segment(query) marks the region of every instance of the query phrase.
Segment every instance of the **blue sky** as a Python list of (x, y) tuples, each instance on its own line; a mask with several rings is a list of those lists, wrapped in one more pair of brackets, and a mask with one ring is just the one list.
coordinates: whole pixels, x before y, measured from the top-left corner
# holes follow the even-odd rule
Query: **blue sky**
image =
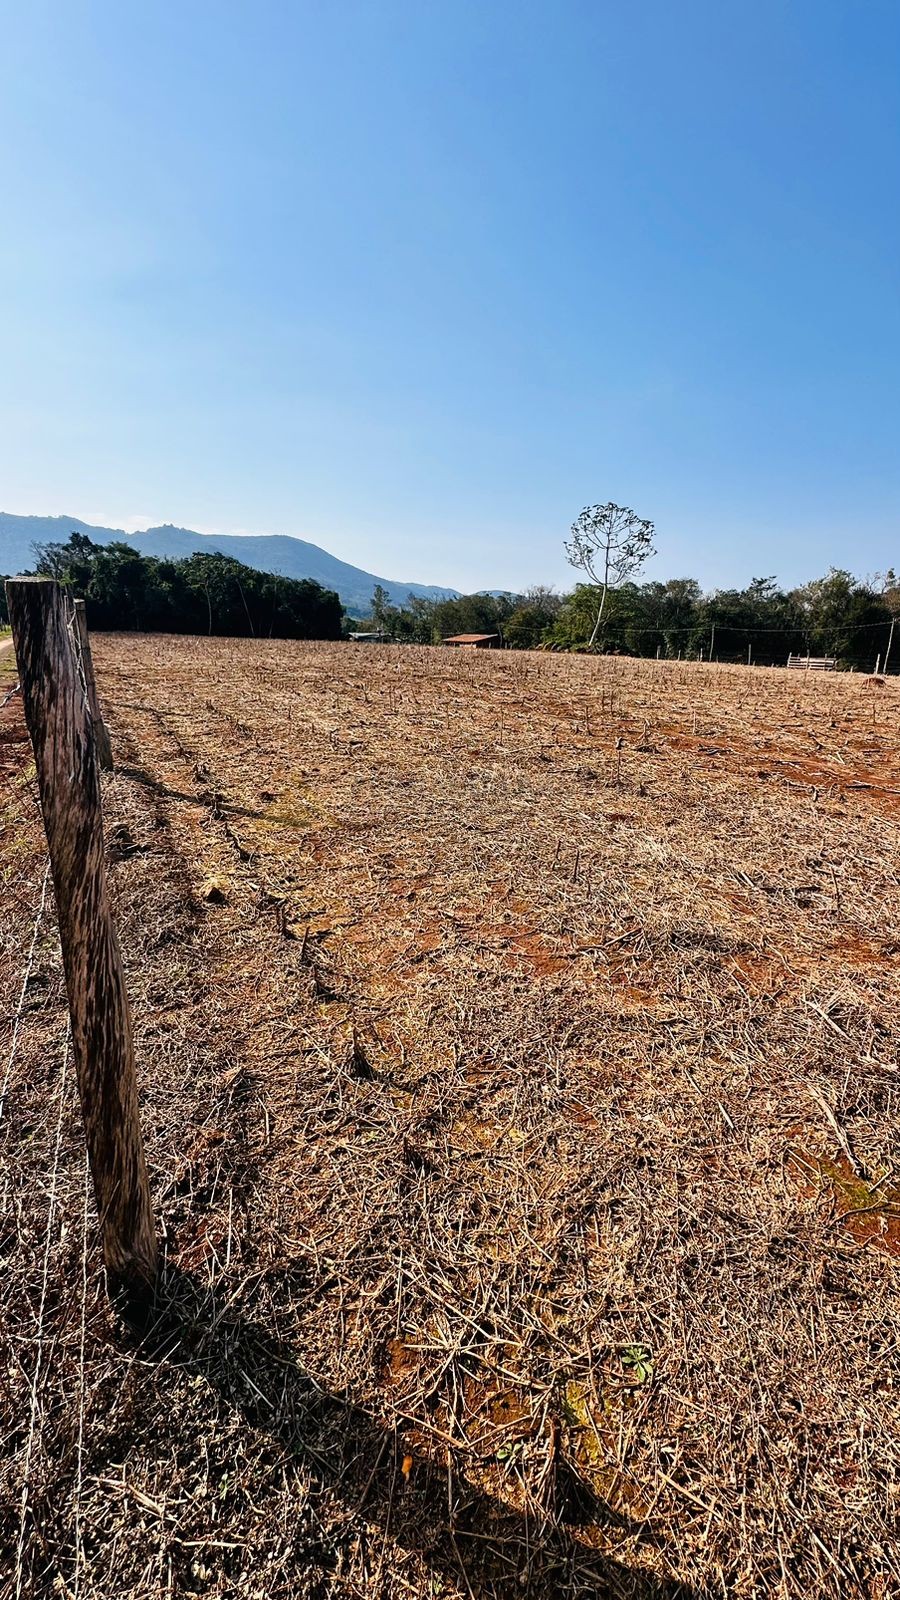
[(900, 11), (898, 0), (603, 0), (255, 2), (0, 0), (4, 66), (0, 116), (0, 508), (138, 526), (164, 521), (220, 532), (294, 533), (387, 576), (471, 587), (570, 581), (561, 542), (584, 503), (613, 499), (656, 521), (659, 553), (650, 574), (727, 585), (772, 572), (792, 583), (841, 563), (867, 574), (900, 562)]

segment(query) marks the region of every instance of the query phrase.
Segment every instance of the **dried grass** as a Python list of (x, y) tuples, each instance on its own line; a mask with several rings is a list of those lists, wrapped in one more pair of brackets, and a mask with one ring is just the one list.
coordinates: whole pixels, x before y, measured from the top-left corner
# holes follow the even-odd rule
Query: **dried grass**
[(11, 998), (4, 1032), (2, 1321), (7, 1442), (0, 1475), (2, 1595), (397, 1596), (884, 1596), (900, 1582), (895, 1543), (898, 1450), (897, 1271), (900, 1224), (897, 1138), (900, 764), (895, 683), (876, 696), (858, 679), (581, 658), (127, 637), (96, 640), (95, 659), (119, 768), (104, 790), (111, 866), (135, 1016), (147, 1146), (168, 1255), (158, 1330), (142, 1341), (117, 1326), (104, 1299), (74, 1093), (50, 900), (40, 911), (44, 861), (18, 701), (0, 711), (4, 920), (0, 958)]

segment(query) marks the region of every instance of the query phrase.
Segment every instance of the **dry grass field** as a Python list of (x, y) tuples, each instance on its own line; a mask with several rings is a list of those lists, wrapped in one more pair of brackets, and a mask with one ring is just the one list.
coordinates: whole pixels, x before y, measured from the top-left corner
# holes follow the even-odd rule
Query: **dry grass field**
[(167, 1260), (158, 1332), (142, 1340), (117, 1324), (103, 1296), (39, 817), (10, 653), (0, 657), (2, 948), (0, 1303), (5, 1444), (0, 1472), (0, 1594), (82, 1600), (161, 1600), (165, 1596), (512, 1600), (512, 1596), (714, 1598), (898, 1595), (900, 1167), (900, 683), (873, 689), (859, 679), (610, 659), (122, 636), (95, 639), (95, 660), (118, 767), (103, 789), (109, 859), (135, 1021), (145, 1135)]

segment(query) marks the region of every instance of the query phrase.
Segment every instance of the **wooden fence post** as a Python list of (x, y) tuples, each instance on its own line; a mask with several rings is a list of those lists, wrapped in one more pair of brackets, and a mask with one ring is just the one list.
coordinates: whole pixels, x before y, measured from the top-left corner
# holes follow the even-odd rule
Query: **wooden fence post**
[(77, 664), (63, 593), (54, 579), (20, 578), (7, 581), (6, 590), (26, 720), (33, 745), (41, 807), (49, 847), (72, 1028), (73, 1049), (86, 1138), (111, 1293), (136, 1306), (146, 1301), (157, 1274), (158, 1248), (141, 1135), (130, 1017), (121, 958), (110, 906), (104, 858), (100, 788), (91, 717)]
[(93, 726), (98, 759), (102, 770), (113, 771), (113, 761), (109, 733), (102, 719), (94, 674), (91, 646), (86, 618), (85, 601), (77, 598), (74, 602), (76, 631), (79, 643), (85, 688)]

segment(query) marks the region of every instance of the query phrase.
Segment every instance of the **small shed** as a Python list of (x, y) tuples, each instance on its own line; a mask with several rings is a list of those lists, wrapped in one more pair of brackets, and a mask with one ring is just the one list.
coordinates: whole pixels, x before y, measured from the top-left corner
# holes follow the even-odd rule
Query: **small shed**
[(475, 649), (492, 648), (499, 644), (499, 634), (466, 633), (455, 636), (451, 636), (445, 639), (444, 643), (451, 646)]

